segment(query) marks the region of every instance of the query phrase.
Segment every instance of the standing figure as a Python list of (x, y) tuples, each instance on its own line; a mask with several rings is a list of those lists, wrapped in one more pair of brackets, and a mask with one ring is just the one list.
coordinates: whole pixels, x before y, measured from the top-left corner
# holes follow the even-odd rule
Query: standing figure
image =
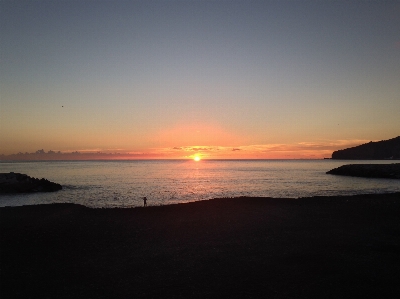
[(144, 207), (148, 206), (147, 205), (147, 198), (145, 197), (143, 197)]

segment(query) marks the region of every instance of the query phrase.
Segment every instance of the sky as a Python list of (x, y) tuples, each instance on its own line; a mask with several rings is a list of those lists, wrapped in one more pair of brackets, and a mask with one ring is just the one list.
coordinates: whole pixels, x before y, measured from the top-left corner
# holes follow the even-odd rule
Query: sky
[(131, 158), (190, 158), (197, 154), (204, 158), (244, 158), (285, 159), (330, 157), (332, 151), (373, 141), (389, 139), (400, 135), (400, 1), (250, 1), (198, 1), (194, 0), (180, 1), (81, 1), (15, 1), (1, 0), (0, 6), (0, 154), (8, 155), (23, 152), (45, 151), (118, 153)]

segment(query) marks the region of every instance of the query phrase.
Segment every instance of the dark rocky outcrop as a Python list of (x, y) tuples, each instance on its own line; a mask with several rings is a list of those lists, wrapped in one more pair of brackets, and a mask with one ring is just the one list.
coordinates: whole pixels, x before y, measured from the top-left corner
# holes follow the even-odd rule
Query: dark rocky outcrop
[(326, 173), (328, 174), (339, 175), (360, 177), (375, 178), (383, 178), (400, 179), (400, 163), (394, 163), (392, 164), (350, 164), (341, 166), (337, 168), (331, 170)]
[(354, 147), (336, 151), (332, 152), (332, 159), (354, 159), (369, 160), (392, 159), (400, 159), (400, 136), (387, 140), (376, 142), (371, 142)]
[(18, 173), (11, 172), (9, 173), (0, 173), (0, 194), (11, 193), (18, 193), (41, 192), (52, 192), (57, 191), (62, 189), (62, 185), (52, 182), (51, 182), (44, 178), (40, 179), (34, 178), (27, 175)]

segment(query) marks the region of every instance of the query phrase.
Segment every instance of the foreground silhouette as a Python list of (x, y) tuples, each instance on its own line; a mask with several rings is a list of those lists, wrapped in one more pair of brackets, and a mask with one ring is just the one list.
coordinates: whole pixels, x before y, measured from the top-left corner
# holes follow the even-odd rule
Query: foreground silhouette
[(329, 197), (294, 199), (248, 198), (219, 199), (178, 205), (129, 209), (93, 209), (71, 204), (61, 204), (4, 208), (0, 208), (1, 260), (2, 298), (218, 298), (223, 297), (231, 298), (396, 298), (400, 291), (398, 282), (400, 263), (400, 193), (395, 194), (346, 197)]

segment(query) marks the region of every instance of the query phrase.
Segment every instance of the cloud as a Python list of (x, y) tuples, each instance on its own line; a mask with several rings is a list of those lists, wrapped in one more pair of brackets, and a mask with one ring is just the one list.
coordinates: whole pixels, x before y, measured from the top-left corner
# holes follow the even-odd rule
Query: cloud
[(227, 159), (312, 159), (330, 157), (333, 151), (351, 147), (370, 142), (372, 140), (363, 140), (356, 139), (352, 140), (321, 140), (310, 142), (303, 142), (288, 144), (266, 144), (235, 146), (215, 146), (211, 145), (195, 146), (179, 146), (164, 148), (153, 148), (142, 151), (119, 152), (115, 149), (107, 149), (106, 152), (96, 149), (96, 152), (92, 149), (79, 150), (71, 152), (50, 151), (46, 152), (42, 149), (32, 153), (20, 153), (9, 155), (0, 155), (0, 160), (104, 160), (127, 159), (178, 159), (191, 158), (194, 153), (201, 154), (203, 158)]
[(212, 151), (216, 149), (215, 147), (192, 147), (191, 150), (194, 151)]

